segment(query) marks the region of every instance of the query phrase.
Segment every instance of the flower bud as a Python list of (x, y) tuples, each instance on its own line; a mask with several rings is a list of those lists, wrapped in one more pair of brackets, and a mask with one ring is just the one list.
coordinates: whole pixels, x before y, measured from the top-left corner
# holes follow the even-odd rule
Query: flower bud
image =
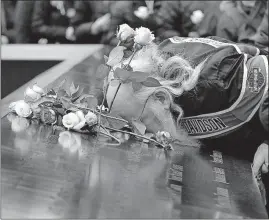
[(85, 117), (86, 121), (86, 122), (90, 127), (97, 124), (97, 117), (94, 113), (89, 111)]
[(44, 90), (35, 84), (34, 84), (32, 88), (33, 91), (40, 94), (41, 95), (45, 94), (44, 93)]
[[(11, 104), (10, 102), (9, 108), (10, 112), (15, 112), (15, 107), (17, 102), (12, 102)], [(22, 99), (22, 101), (23, 101), (23, 100)]]
[(171, 137), (170, 133), (165, 131), (163, 131), (162, 134), (165, 138), (170, 139)]
[(158, 131), (156, 134), (156, 140), (161, 143), (167, 145), (171, 140), (171, 136), (169, 132), (163, 131)]
[(130, 26), (126, 24), (123, 24), (119, 26), (119, 29), (117, 34), (117, 38), (121, 41), (126, 41), (129, 37), (133, 37), (135, 33), (135, 32)]
[(40, 97), (41, 99), (41, 95), (40, 94), (36, 92), (32, 89), (28, 87), (25, 92), (25, 97), (29, 97), (30, 98), (34, 101), (39, 99)]

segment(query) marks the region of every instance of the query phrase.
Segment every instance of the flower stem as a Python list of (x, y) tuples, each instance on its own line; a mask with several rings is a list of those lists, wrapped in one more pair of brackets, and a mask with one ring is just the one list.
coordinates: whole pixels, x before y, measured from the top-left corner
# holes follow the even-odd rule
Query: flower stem
[(100, 134), (102, 134), (106, 136), (110, 137), (118, 142), (119, 146), (121, 143), (121, 141), (112, 135), (111, 134), (100, 131)]
[(101, 115), (102, 117), (111, 118), (109, 119), (117, 120), (121, 121), (127, 124), (128, 124), (128, 121), (120, 118), (115, 117), (102, 114)]
[[(99, 117), (98, 118), (98, 130), (100, 133), (101, 119), (101, 111), (102, 111), (105, 99), (105, 96), (104, 96), (101, 104)], [(105, 95), (107, 91), (107, 86), (105, 89)], [(97, 137), (98, 140), (99, 136), (99, 134)]]
[(132, 61), (132, 60), (134, 56), (137, 51), (137, 49), (135, 49), (131, 56), (129, 61), (128, 62), (127, 66), (129, 66), (131, 61)]
[[(118, 92), (122, 84), (122, 82), (120, 82), (118, 86), (114, 96), (112, 100), (111, 104), (109, 108), (109, 113), (110, 113), (115, 99)], [(132, 61), (133, 58), (135, 54), (135, 53), (139, 50), (135, 49), (131, 56), (129, 61), (128, 62), (127, 66), (129, 66), (131, 61)]]
[(114, 120), (118, 120), (123, 122), (127, 124), (128, 124), (128, 121), (123, 119), (107, 115), (101, 113), (101, 109), (100, 112), (92, 109), (91, 108), (81, 107), (77, 107), (76, 105), (72, 105), (75, 107), (79, 109), (81, 109), (88, 110), (101, 115), (103, 117), (109, 118)]
[(111, 133), (102, 125), (101, 126), (107, 133)]
[(141, 118), (145, 109), (147, 103), (150, 97), (150, 95), (146, 100), (144, 104), (140, 115), (137, 120), (141, 120)]
[(109, 108), (109, 113), (110, 113), (115, 99), (118, 92), (120, 88), (122, 83), (120, 82), (118, 86), (114, 96), (111, 102), (111, 104)]
[(155, 143), (159, 145), (161, 145), (165, 150), (165, 146), (157, 141), (146, 137), (141, 135), (135, 134), (136, 133), (126, 131), (113, 128), (109, 127), (104, 127), (107, 129), (113, 131), (124, 133), (128, 134), (144, 139)]
[(180, 145), (186, 147), (198, 147), (199, 145), (198, 144), (190, 143), (186, 143), (181, 141), (177, 139), (175, 139), (171, 142), (174, 144)]

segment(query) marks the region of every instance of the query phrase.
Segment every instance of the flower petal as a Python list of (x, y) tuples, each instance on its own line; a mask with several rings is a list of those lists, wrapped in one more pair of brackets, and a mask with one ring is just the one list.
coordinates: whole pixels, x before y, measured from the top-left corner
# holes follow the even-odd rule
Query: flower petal
[(26, 99), (27, 98), (33, 99), (31, 100), (33, 101), (37, 100), (42, 97), (41, 96), (40, 94), (36, 92), (32, 89), (29, 87), (27, 87), (27, 88), (24, 95)]
[(9, 108), (10, 112), (15, 112), (15, 107), (17, 103), (18, 102), (12, 102), (11, 104), (10, 102)]
[(23, 101), (20, 101), (16, 103), (15, 108), (15, 112), (16, 112), (18, 116), (26, 118), (30, 116), (32, 113), (32, 111), (30, 107), (27, 103)]
[(75, 113), (71, 112), (69, 113), (68, 114), (63, 116), (62, 122), (64, 126), (65, 127), (69, 129), (74, 127), (75, 125), (79, 124), (80, 121), (78, 116)]
[(34, 84), (32, 88), (33, 91), (40, 94), (41, 95), (43, 95), (45, 93), (44, 90), (35, 84)]
[(83, 112), (81, 111), (77, 111), (75, 114), (77, 115), (80, 121), (86, 120), (85, 119), (85, 117)]
[(86, 123), (86, 119), (84, 119), (72, 128), (75, 130), (79, 130), (78, 131), (83, 127), (84, 127)]

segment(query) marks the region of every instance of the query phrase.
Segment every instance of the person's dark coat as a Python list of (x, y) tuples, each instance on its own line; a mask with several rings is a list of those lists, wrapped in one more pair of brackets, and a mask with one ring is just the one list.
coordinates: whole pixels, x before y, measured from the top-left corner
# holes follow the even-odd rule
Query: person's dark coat
[(32, 20), (32, 28), (33, 34), (34, 34), (39, 38), (46, 38), (48, 41), (48, 43), (53, 43), (57, 42), (62, 43), (69, 43), (71, 42), (67, 40), (65, 36), (67, 28), (70, 26), (70, 20), (67, 13), (68, 9), (72, 8), (74, 6), (73, 5), (72, 1), (64, 1), (64, 13), (61, 13), (56, 7), (52, 6), (51, 2), (49, 1), (36, 1), (34, 8)]
[(247, 12), (244, 7), (240, 0), (233, 6), (235, 7), (230, 7), (223, 12), (217, 26), (217, 36), (228, 39), (234, 42), (246, 42), (247, 44), (247, 39), (255, 33), (261, 22), (263, 18), (266, 8), (266, 2), (263, 0), (259, 1), (256, 1), (255, 6), (251, 10)]
[(268, 9), (269, 11), (268, 4), (269, 4), (267, 1), (267, 11), (266, 9), (264, 17), (258, 29), (257, 30), (256, 34), (249, 39), (255, 42), (253, 43), (258, 47), (264, 49), (268, 51), (269, 43), (269, 38), (268, 16)]
[(100, 17), (108, 13), (110, 13), (110, 8), (112, 4), (116, 1), (94, 1), (86, 0), (84, 1), (75, 1), (74, 3), (74, 7), (76, 11), (75, 16), (71, 19), (71, 23), (75, 30), (76, 41), (79, 43), (101, 43), (104, 33), (102, 33), (95, 35), (91, 34), (91, 27), (94, 21)]
[(208, 2), (210, 1), (181, 1), (181, 4), (184, 9), (184, 11), (186, 10), (192, 12), (198, 10), (200, 10), (204, 12), (208, 5)]
[(265, 0), (261, 0), (259, 1), (257, 0), (253, 13), (250, 12), (250, 16), (251, 15), (254, 17), (249, 17), (247, 18), (247, 22), (243, 24), (243, 25), (240, 29), (240, 30), (238, 38), (238, 42), (249, 43), (249, 36), (250, 36), (254, 35), (257, 31), (257, 29), (260, 25), (262, 21), (267, 10), (266, 3), (268, 2)]
[[(156, 13), (156, 20), (161, 20), (160, 24), (157, 28), (156, 33), (160, 40), (162, 40), (166, 39), (170, 37), (177, 36), (187, 37), (190, 31), (192, 31), (195, 25), (191, 22), (190, 17), (192, 13), (192, 11), (184, 7), (183, 6), (181, 1), (163, 1), (160, 8)], [(154, 19), (153, 22), (151, 23), (154, 23)]]
[(221, 12), (229, 10), (229, 8), (237, 6), (236, 5), (236, 0), (226, 0), (228, 1), (224, 0), (220, 2), (220, 4), (219, 8)]
[(22, 44), (31, 43), (37, 43), (37, 39), (33, 33), (32, 34), (32, 29), (31, 25), (33, 13), (34, 8), (35, 0), (28, 0), (26, 1), (18, 1), (16, 6), (15, 15), (15, 20), (14, 22), (16, 35), (15, 37), (16, 39), (16, 43)]
[(185, 13), (188, 12), (188, 14), (192, 14), (195, 11), (199, 10), (203, 12), (204, 16), (201, 22), (193, 26), (192, 32), (194, 32), (195, 36), (204, 37), (211, 36), (215, 36), (216, 34), (216, 29), (221, 12), (220, 7), (221, 1), (181, 1), (183, 8)]
[(187, 28), (191, 29), (193, 25), (188, 18), (187, 12), (184, 12), (184, 9), (180, 1), (154, 1), (153, 13), (146, 19), (142, 19), (136, 16), (134, 13), (140, 6), (146, 6), (145, 1), (119, 1), (111, 7), (111, 24), (110, 29), (106, 38), (106, 43), (111, 45), (115, 45), (119, 42), (116, 38), (116, 31), (118, 26), (125, 23), (134, 29), (142, 26), (148, 28), (153, 32), (158, 42), (166, 38), (174, 36), (187, 36)]
[(205, 7), (203, 12), (204, 14), (203, 20), (198, 24), (197, 31), (198, 35), (201, 37), (215, 36), (218, 22), (221, 12), (219, 7), (220, 5), (220, 1), (206, 1), (205, 4), (208, 7)]
[[(110, 28), (103, 41), (107, 44), (114, 46), (118, 43), (118, 39), (116, 37), (116, 32), (119, 25), (123, 24), (127, 24), (134, 29), (143, 26), (151, 29), (151, 31), (155, 31), (154, 30), (151, 26), (150, 28), (147, 20), (143, 20), (136, 16), (134, 13), (140, 6), (146, 6), (146, 5), (145, 1), (118, 1), (113, 5), (111, 7), (111, 23)], [(155, 2), (154, 3), (154, 10), (158, 10), (160, 6), (160, 5)], [(156, 25), (158, 25), (157, 22)]]
[(15, 41), (14, 20), (14, 15), (16, 4), (17, 1), (13, 0), (4, 0), (6, 1), (1, 1), (1, 35), (2, 35), (6, 36), (9, 40), (10, 43), (14, 43)]

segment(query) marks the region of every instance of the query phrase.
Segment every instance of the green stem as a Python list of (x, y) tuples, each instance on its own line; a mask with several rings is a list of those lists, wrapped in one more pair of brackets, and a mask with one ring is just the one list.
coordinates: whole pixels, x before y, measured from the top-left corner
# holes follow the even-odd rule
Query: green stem
[(104, 127), (109, 130), (123, 133), (128, 134), (144, 139), (155, 143), (162, 146), (165, 150), (166, 147), (165, 146), (157, 141), (146, 137), (141, 135), (135, 134), (136, 133), (126, 131), (113, 128), (109, 127)]
[(129, 65), (132, 60), (134, 56), (137, 51), (137, 49), (135, 49), (131, 56), (129, 61), (128, 62), (127, 66), (129, 66)]
[(147, 103), (150, 97), (150, 95), (146, 100), (143, 106), (143, 108), (139, 117), (138, 116), (138, 120), (141, 120), (141, 118), (145, 109)]
[(102, 125), (101, 126), (107, 133), (111, 133)]
[(118, 142), (119, 146), (121, 143), (121, 141), (112, 135), (108, 133), (105, 133), (101, 131), (100, 130), (100, 134), (102, 134), (106, 136), (110, 137)]
[[(116, 137), (112, 135), (111, 134), (102, 124), (101, 126), (107, 133), (111, 135), (111, 138), (112, 137), (116, 140), (121, 143), (121, 141), (116, 138)], [(115, 144), (108, 144), (111, 145), (115, 146)], [(117, 146), (120, 144), (116, 144)]]
[(118, 86), (114, 96), (112, 100), (111, 104), (109, 108), (109, 113), (110, 113), (115, 99), (120, 87), (121, 87), (121, 83), (122, 85), (121, 81)]
[(174, 144), (176, 144), (187, 147), (195, 147), (197, 146), (192, 144), (186, 143), (185, 143), (177, 139), (175, 139), (171, 142)]
[(110, 118), (111, 119), (121, 121), (127, 124), (130, 123), (128, 121), (123, 119), (111, 116), (101, 114), (102, 117)]
[[(101, 119), (101, 114), (103, 107), (105, 99), (105, 96), (104, 96), (101, 104), (99, 117), (98, 118), (98, 130), (100, 133)], [(105, 89), (105, 95), (107, 91), (107, 86)], [(98, 132), (97, 139), (98, 141), (99, 135), (99, 134)]]

